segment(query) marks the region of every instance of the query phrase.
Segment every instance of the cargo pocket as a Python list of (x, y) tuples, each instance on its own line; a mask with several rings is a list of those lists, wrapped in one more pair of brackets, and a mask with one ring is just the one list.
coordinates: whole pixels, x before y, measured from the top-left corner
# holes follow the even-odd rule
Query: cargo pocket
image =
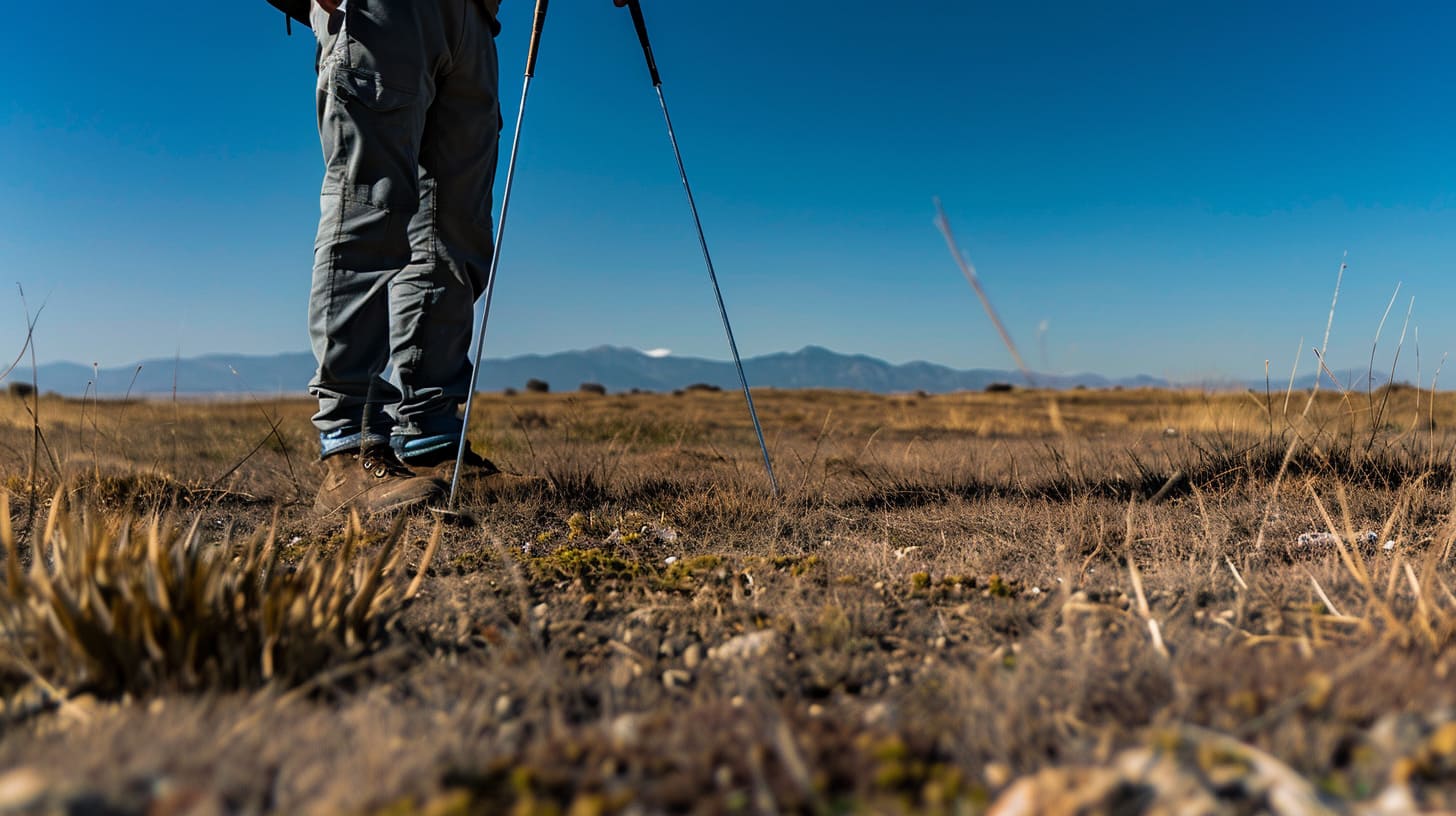
[(418, 93), (388, 83), (379, 73), (334, 62), (326, 66), (320, 77), (320, 90), (325, 102), (323, 116), (335, 142), (328, 158), (331, 177), (336, 177), (343, 197), (350, 201), (403, 212), (413, 212), (418, 209), (418, 149), (424, 119), (418, 105)]
[(388, 112), (407, 107), (417, 97), (414, 92), (387, 83), (379, 73), (361, 68), (353, 68), (340, 65), (335, 67), (332, 73), (333, 89), (336, 95), (357, 100), (361, 103), (378, 112)]

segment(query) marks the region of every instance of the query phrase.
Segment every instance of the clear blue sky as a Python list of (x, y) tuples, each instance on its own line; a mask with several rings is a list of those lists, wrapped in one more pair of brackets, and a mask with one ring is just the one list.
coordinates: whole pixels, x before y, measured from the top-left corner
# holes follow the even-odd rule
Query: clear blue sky
[[(1440, 355), (1456, 345), (1456, 143), (1456, 7), (1449, 3), (1249, 2), (1044, 3), (644, 0), (666, 89), (742, 351), (749, 356), (813, 344), (900, 361), (923, 359), (961, 367), (1010, 367), (1009, 359), (933, 227), (932, 197), (941, 195), (966, 249), (1027, 358), (1040, 369), (1181, 377), (1261, 376), (1265, 359), (1286, 375), (1302, 335), (1308, 373), (1342, 252), (1351, 260), (1330, 350), (1334, 363), (1363, 365), (1381, 315), (1398, 281), (1414, 303), (1426, 380)], [(38, 329), (39, 358), (118, 365), (153, 356), (306, 350), (305, 311), (321, 161), (313, 121), (312, 39), (306, 29), (284, 38), (281, 17), (261, 0), (198, 4), (142, 2), (11, 5), (0, 41), (0, 244), (0, 353), (20, 349), (24, 318), (12, 281), (46, 309)], [(552, 11), (532, 96), (487, 355), (502, 356), (613, 344), (721, 359), (728, 356), (661, 119), (627, 14), (606, 0), (557, 0)], [(505, 114), (513, 122), (532, 5), (504, 0), (501, 52)], [(1392, 347), (1401, 321), (1393, 316), (1384, 348)], [(1047, 323), (1044, 360), (1037, 327)]]

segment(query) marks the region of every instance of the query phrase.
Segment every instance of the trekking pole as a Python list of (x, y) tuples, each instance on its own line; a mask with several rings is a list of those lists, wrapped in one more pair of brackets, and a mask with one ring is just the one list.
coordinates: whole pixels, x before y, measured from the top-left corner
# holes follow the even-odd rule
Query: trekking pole
[(520, 105), (513, 138), (490, 266), (483, 296), (483, 305), (478, 327), (475, 355), (469, 389), (466, 395), (461, 434), (447, 501), (447, 509), (453, 510), (465, 452), (468, 446), (468, 432), (472, 406), (483, 358), (483, 348), (493, 292), (500, 260), (527, 100), (536, 64), (542, 32), (545, 24), (549, 0), (537, 0)]
[(662, 87), (662, 82), (650, 43), (640, 0), (614, 0), (616, 6), (628, 6), (641, 44), (654, 87), (661, 105), (683, 186), (686, 193), (706, 267), (714, 292), (719, 312), (765, 465), (773, 495), (779, 495), (779, 487), (736, 343), (687, 174)]

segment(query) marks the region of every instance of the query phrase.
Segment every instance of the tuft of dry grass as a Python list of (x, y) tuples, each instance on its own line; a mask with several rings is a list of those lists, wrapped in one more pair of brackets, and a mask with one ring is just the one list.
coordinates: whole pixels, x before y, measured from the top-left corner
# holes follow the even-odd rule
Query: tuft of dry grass
[[(9, 496), (0, 492), (0, 543), (6, 554), (5, 582), (0, 594), (0, 620), (5, 636), (0, 643), (0, 672), (37, 683), (60, 700), (79, 691), (108, 697), (169, 691), (219, 691), (253, 687), (271, 682), (293, 686), (381, 644), (387, 627), (419, 586), (401, 587), (402, 518), (383, 535), (369, 535), (354, 517), (326, 552), (317, 542), (292, 563), (280, 563), (276, 522), (240, 539), (230, 532), (218, 539), (205, 533), (199, 518), (186, 528), (156, 516), (144, 521), (126, 514), (108, 517), (94, 506), (73, 510), (60, 494), (52, 504), (40, 535), (30, 543), (29, 569), (22, 568), (19, 542), (12, 529)], [(428, 569), (429, 548), (419, 571)]]

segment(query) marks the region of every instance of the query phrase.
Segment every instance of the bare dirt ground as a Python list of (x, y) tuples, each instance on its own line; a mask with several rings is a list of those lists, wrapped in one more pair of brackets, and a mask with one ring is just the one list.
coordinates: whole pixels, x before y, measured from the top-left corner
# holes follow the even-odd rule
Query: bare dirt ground
[(0, 399), (0, 478), (9, 503), (0, 646), (0, 812), (157, 814), (274, 813), (443, 814), (774, 813), (1410, 813), (1456, 809), (1456, 596), (1452, 593), (1454, 396), (1398, 389), (1370, 394), (1098, 392), (883, 396), (822, 392), (763, 392), (757, 399), (784, 491), (771, 497), (740, 394), (481, 396), (474, 442), (505, 467), (547, 478), (551, 489), (468, 499), (477, 524), (314, 518), (309, 508), (320, 477), (305, 400), (218, 404)]

